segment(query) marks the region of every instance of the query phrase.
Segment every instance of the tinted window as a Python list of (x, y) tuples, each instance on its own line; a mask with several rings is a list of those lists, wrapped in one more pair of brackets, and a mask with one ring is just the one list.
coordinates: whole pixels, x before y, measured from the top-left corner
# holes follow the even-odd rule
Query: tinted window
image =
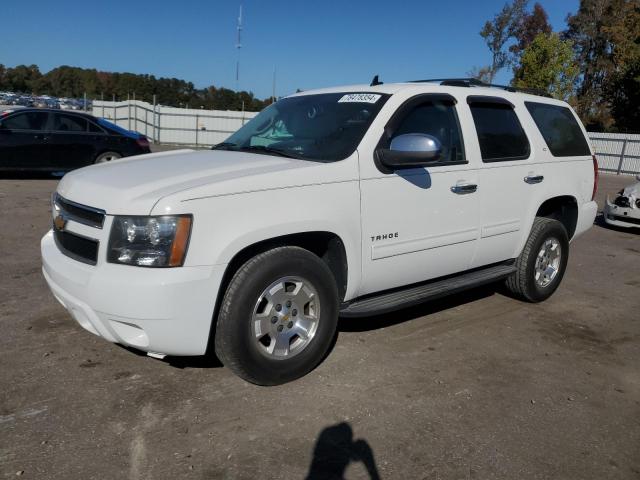
[(394, 133), (394, 137), (402, 134), (415, 133), (421, 133), (430, 135), (438, 139), (442, 146), (442, 153), (441, 160), (446, 161), (461, 161), (465, 160), (464, 150), (460, 128), (454, 105), (448, 102), (430, 102), (419, 106), (413, 109), (402, 121), (397, 129)]
[(482, 157), (483, 161), (502, 161), (524, 159), (529, 156), (530, 149), (528, 140), (514, 110), (510, 105), (487, 103), (474, 103), (470, 106), (479, 140)]
[(24, 113), (19, 113), (8, 117), (1, 121), (5, 129), (20, 130), (43, 130), (47, 119), (47, 113), (43, 112), (26, 112)]
[(101, 126), (111, 130), (110, 134), (114, 131), (125, 136), (130, 136), (136, 137), (136, 134), (117, 125), (102, 118), (98, 118), (97, 123)]
[(526, 106), (533, 118), (545, 141), (552, 155), (561, 157), (566, 156), (579, 156), (590, 155), (589, 146), (574, 116), (569, 108), (553, 105), (530, 102), (525, 102)]
[(55, 114), (54, 131), (71, 132), (87, 132), (88, 128), (88, 122), (83, 118), (76, 116), (72, 115), (60, 114)]
[(89, 130), (89, 132), (96, 133), (105, 133), (101, 128), (91, 122), (88, 122)]

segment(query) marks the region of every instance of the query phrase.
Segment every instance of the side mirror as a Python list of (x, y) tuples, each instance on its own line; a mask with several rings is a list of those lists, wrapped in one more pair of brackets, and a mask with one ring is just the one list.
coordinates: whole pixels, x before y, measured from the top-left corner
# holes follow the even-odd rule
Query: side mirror
[(380, 162), (386, 167), (392, 170), (404, 169), (428, 166), (437, 163), (440, 158), (442, 153), (442, 149), (440, 141), (436, 138), (430, 135), (418, 133), (400, 135), (392, 139), (391, 144), (389, 149), (380, 149), (377, 151)]

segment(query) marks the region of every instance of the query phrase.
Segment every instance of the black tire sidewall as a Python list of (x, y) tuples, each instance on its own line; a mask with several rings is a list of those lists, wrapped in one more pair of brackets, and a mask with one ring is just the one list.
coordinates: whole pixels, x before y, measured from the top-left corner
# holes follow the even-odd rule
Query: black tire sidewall
[[(324, 357), (336, 332), (338, 313), (338, 296), (334, 278), (327, 266), (317, 257), (311, 253), (297, 248), (283, 248), (275, 255), (271, 255), (263, 261), (249, 265), (241, 279), (235, 276), (232, 282), (241, 280), (242, 286), (238, 288), (229, 287), (223, 301), (228, 305), (220, 312), (227, 315), (219, 325), (219, 329), (216, 334), (224, 335), (227, 347), (233, 350), (235, 360), (239, 362), (244, 378), (255, 383), (270, 385), (280, 384), (301, 377), (313, 369)], [(289, 359), (272, 359), (260, 351), (252, 332), (251, 323), (254, 308), (259, 297), (265, 288), (280, 278), (288, 276), (300, 277), (311, 283), (318, 295), (320, 303), (320, 318), (317, 330), (311, 342), (303, 351)]]
[[(526, 274), (528, 295), (533, 301), (537, 302), (545, 300), (551, 296), (559, 286), (564, 275), (567, 266), (569, 255), (569, 244), (567, 232), (563, 225), (560, 222), (555, 221), (547, 223), (536, 237), (532, 246), (527, 263)], [(561, 249), (561, 254), (560, 267), (556, 276), (548, 286), (544, 287), (540, 287), (535, 280), (535, 266), (538, 254), (544, 242), (553, 237), (559, 241)]]

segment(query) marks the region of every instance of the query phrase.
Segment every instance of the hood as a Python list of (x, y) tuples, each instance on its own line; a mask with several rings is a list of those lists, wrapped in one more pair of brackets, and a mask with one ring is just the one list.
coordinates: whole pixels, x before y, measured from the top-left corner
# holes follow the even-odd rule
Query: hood
[(261, 154), (216, 150), (175, 150), (132, 157), (84, 168), (70, 172), (63, 177), (57, 189), (59, 194), (72, 201), (104, 210), (109, 214), (148, 215), (156, 203), (168, 195), (178, 194), (179, 200), (241, 193), (274, 188), (282, 188), (356, 179), (357, 171), (337, 167), (333, 164), (299, 160)]

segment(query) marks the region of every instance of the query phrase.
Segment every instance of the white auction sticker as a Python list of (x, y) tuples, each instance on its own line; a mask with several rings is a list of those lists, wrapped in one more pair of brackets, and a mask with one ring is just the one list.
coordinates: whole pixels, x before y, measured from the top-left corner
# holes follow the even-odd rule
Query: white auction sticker
[(347, 94), (342, 97), (338, 101), (338, 103), (350, 103), (354, 102), (359, 103), (376, 103), (382, 96), (378, 94), (360, 93), (354, 93), (352, 94)]

